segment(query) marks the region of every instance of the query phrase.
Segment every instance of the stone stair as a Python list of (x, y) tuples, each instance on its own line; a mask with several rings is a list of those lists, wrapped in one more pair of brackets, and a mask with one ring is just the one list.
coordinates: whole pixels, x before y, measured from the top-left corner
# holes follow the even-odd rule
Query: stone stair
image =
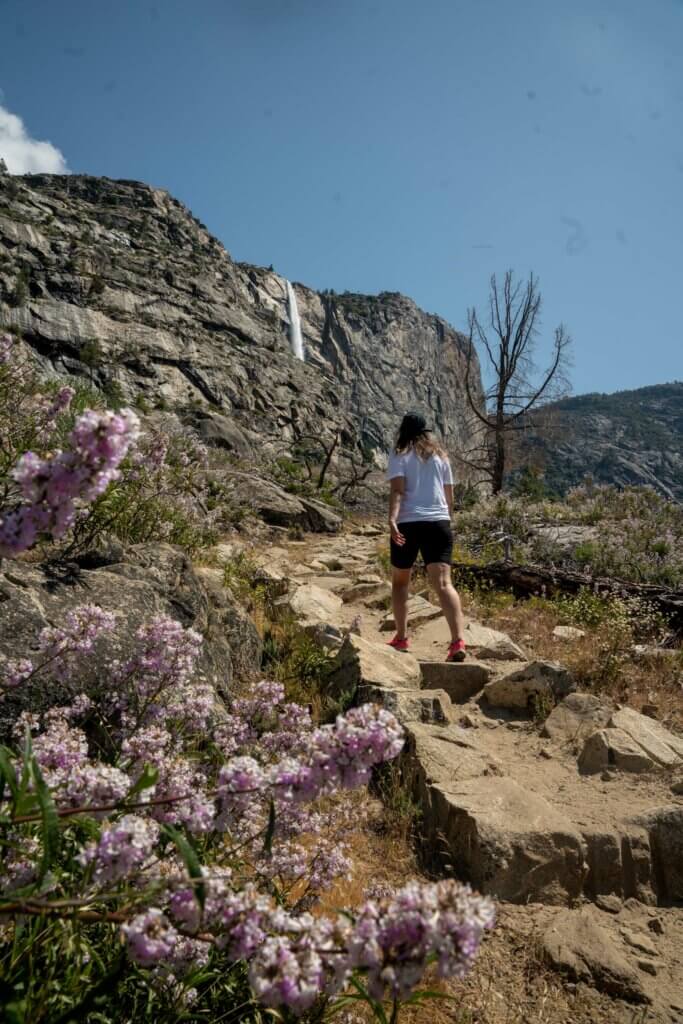
[(453, 704), (463, 704), (482, 691), (487, 683), (494, 677), (495, 671), (489, 664), (471, 659), (465, 662), (457, 663), (420, 661), (421, 679), (421, 688), (426, 689), (440, 689), (445, 690)]
[[(445, 654), (447, 635), (438, 609), (420, 594), (410, 600), (411, 631), (418, 656), (387, 647), (386, 635), (393, 627), (391, 615), (371, 606), (378, 593), (385, 599), (386, 587), (371, 570), (371, 539), (334, 540), (334, 554), (324, 551), (295, 566), (274, 566), (290, 575), (290, 593), (280, 600), (335, 653), (328, 682), (330, 694), (344, 701), (377, 701), (399, 717), (408, 737), (402, 765), (422, 809), (423, 848), (434, 869), (466, 878), (483, 891), (509, 901), (563, 904), (582, 898), (635, 898), (646, 904), (683, 899), (683, 801), (672, 797), (666, 772), (683, 763), (683, 747), (666, 730), (634, 712), (608, 708), (598, 698), (578, 693), (566, 669), (553, 662), (534, 662), (509, 636), (471, 620), (466, 626), (467, 660), (458, 664), (437, 660)], [(347, 634), (360, 609), (361, 635)], [(538, 712), (553, 708), (541, 732)], [(650, 765), (656, 770), (633, 773)]]
[[(527, 699), (531, 683), (568, 686), (566, 673), (552, 663), (468, 660), (461, 663), (418, 661), (410, 653), (399, 653), (379, 642), (349, 634), (336, 657), (329, 687), (337, 695), (380, 702), (400, 718), (408, 736), (403, 766), (421, 808), (425, 854), (432, 867), (468, 880), (479, 889), (509, 901), (560, 904), (610, 894), (654, 904), (661, 898), (683, 898), (682, 872), (671, 862), (665, 865), (660, 854), (662, 819), (683, 842), (683, 806), (658, 812), (626, 803), (609, 816), (599, 809), (598, 822), (581, 819), (581, 798), (604, 804), (598, 779), (593, 792), (588, 794), (574, 757), (560, 766), (561, 753), (548, 755), (564, 787), (576, 790), (576, 809), (558, 805), (537, 786), (515, 777), (515, 764), (496, 755), (496, 748), (512, 727), (542, 740), (527, 715)], [(516, 686), (522, 696), (503, 709), (489, 706), (485, 696), (490, 687), (503, 683), (503, 691)], [(551, 768), (548, 760), (535, 766), (539, 784)], [(465, 719), (471, 728), (460, 726)]]
[[(273, 569), (290, 579), (289, 597), (282, 598), (304, 626), (335, 652), (327, 685), (337, 700), (380, 703), (398, 717), (407, 733), (401, 771), (420, 808), (421, 849), (432, 872), (456, 876), (503, 901), (533, 908), (534, 921), (545, 914), (544, 954), (563, 971), (580, 956), (586, 958), (586, 934), (594, 936), (591, 968), (575, 975), (629, 1000), (651, 999), (643, 993), (659, 969), (652, 962), (634, 965), (617, 929), (621, 917), (665, 913), (664, 906), (683, 902), (683, 747), (680, 740), (642, 715), (610, 705), (596, 696), (577, 692), (565, 668), (553, 662), (536, 662), (507, 635), (471, 620), (466, 626), (467, 661), (454, 664), (443, 662), (448, 635), (437, 609), (421, 594), (411, 604), (412, 653), (398, 653), (385, 643), (394, 623), (386, 612), (388, 589), (373, 572), (371, 535), (330, 541), (341, 564), (314, 556), (315, 566), (282, 560)], [(673, 938), (666, 969), (681, 962), (683, 928), (679, 943)], [(357, 553), (363, 544), (361, 559), (347, 560), (344, 546)], [(612, 975), (618, 960), (623, 977), (617, 985)], [(661, 971), (649, 992), (653, 997), (662, 979)], [(569, 936), (557, 954), (557, 936)], [(578, 936), (576, 950), (571, 944), (572, 926)]]

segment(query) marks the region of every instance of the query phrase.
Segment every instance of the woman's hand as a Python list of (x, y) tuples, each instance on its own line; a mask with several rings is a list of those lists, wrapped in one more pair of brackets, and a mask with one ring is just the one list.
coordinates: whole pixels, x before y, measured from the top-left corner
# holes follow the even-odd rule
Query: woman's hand
[(399, 546), (403, 546), (405, 543), (405, 536), (400, 531), (395, 520), (390, 520), (389, 523), (392, 541)]

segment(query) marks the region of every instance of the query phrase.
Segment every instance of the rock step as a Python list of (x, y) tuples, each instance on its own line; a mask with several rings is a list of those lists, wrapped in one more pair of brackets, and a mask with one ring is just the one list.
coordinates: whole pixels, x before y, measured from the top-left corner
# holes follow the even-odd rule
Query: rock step
[(481, 891), (513, 903), (533, 901), (562, 905), (581, 896), (587, 871), (585, 842), (579, 830), (545, 800), (509, 778), (496, 773), (495, 764), (483, 765), (484, 756), (474, 748), (460, 747), (456, 738), (444, 737), (451, 740), (442, 754), (442, 763), (435, 763), (435, 757), (420, 740), (413, 747), (414, 791), (422, 808), (424, 836), (427, 840), (428, 858), (435, 869), (468, 881)]
[(341, 596), (344, 603), (351, 603), (370, 598), (374, 598), (379, 601), (383, 602), (389, 599), (391, 594), (391, 589), (387, 584), (380, 580), (379, 582), (375, 581), (359, 581), (352, 584), (350, 580), (348, 586), (342, 590)]
[(447, 693), (453, 703), (465, 703), (473, 696), (482, 691), (485, 685), (492, 679), (494, 672), (490, 665), (469, 660), (459, 663), (420, 661), (420, 667), (422, 675), (421, 689), (442, 689)]
[(498, 676), (487, 684), (484, 691), (484, 696), (488, 704), (494, 707), (529, 709), (537, 701), (547, 700), (551, 705), (576, 689), (576, 685), (567, 669), (559, 663), (546, 661), (535, 661), (527, 663), (513, 671)]
[[(407, 607), (408, 615), (408, 623), (413, 628), (430, 621), (441, 617), (442, 613), (441, 609), (420, 596), (414, 596), (409, 598)], [(395, 621), (393, 613), (389, 612), (379, 627), (381, 631), (391, 631), (395, 629)]]
[(386, 644), (379, 644), (350, 633), (345, 639), (332, 664), (327, 681), (328, 692), (335, 697), (344, 697), (362, 702), (367, 699), (367, 693), (382, 691), (419, 690), (421, 680), (420, 668), (416, 659), (409, 653), (399, 653)]
[[(396, 714), (406, 730), (407, 743), (403, 756), (404, 776), (422, 810), (426, 857), (437, 871), (455, 875), (497, 898), (516, 903), (535, 901), (561, 906), (587, 896), (591, 898), (635, 899), (644, 904), (683, 901), (683, 805), (670, 802), (636, 814), (629, 806), (597, 827), (574, 819), (573, 811), (554, 806), (553, 801), (509, 775), (512, 766), (489, 750), (476, 731), (459, 726), (459, 704), (501, 677), (513, 695), (512, 708), (525, 707), (530, 692), (562, 691), (567, 681), (562, 669), (551, 664), (531, 664), (511, 674), (506, 664), (418, 662), (411, 654), (399, 654), (386, 645), (349, 633), (335, 657), (327, 683), (330, 694), (359, 702), (376, 701)], [(548, 720), (550, 738), (563, 743), (594, 716), (605, 730), (605, 711), (591, 695), (568, 694), (561, 719), (558, 708)], [(650, 721), (612, 710), (607, 732), (649, 730), (639, 738), (641, 746), (647, 741), (649, 757), (663, 765), (680, 741), (657, 726), (652, 734)]]
[(674, 805), (660, 807), (636, 817), (626, 818), (603, 830), (582, 827), (540, 795), (504, 774), (504, 766), (480, 747), (467, 731), (453, 724), (438, 724), (442, 700), (429, 717), (424, 709), (405, 724), (408, 738), (404, 759), (415, 799), (421, 807), (426, 858), (434, 870), (461, 878), (494, 897), (513, 903), (536, 901), (559, 906), (586, 897), (593, 899), (610, 895), (621, 900), (633, 897), (646, 906), (683, 901), (683, 807)]
[(583, 907), (566, 911), (547, 925), (540, 937), (541, 949), (550, 965), (576, 982), (585, 982), (614, 997), (637, 1003), (650, 1003), (641, 979), (625, 954), (623, 945), (614, 933), (605, 927), (605, 918), (596, 907)]

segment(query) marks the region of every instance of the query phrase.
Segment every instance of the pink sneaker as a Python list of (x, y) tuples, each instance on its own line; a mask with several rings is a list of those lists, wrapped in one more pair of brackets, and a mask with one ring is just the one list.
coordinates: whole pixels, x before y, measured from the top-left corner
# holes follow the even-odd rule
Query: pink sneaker
[(463, 640), (459, 640), (451, 643), (449, 646), (446, 659), (447, 662), (461, 662), (465, 660), (466, 654), (466, 648)]
[(407, 652), (409, 649), (409, 642), (408, 638), (399, 638), (397, 634), (392, 640), (388, 642), (388, 646), (390, 646), (396, 650), (400, 652)]

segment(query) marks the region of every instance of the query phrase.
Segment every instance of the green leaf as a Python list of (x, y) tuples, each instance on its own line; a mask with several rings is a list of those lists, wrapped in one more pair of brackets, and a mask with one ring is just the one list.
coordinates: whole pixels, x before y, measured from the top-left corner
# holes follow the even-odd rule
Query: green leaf
[(26, 1010), (26, 1000), (20, 1000), (5, 1005), (4, 1012), (7, 1024), (23, 1024), (26, 1018), (25, 1014)]
[(200, 861), (195, 849), (181, 832), (170, 825), (163, 825), (162, 830), (175, 844), (188, 871), (189, 877), (198, 883), (194, 886), (195, 895), (203, 911), (205, 903), (206, 891)]
[(89, 1011), (106, 995), (115, 1000), (119, 987), (121, 978), (127, 966), (127, 958), (122, 951), (117, 957), (104, 977), (89, 989), (80, 1003), (64, 1012), (53, 1020), (53, 1024), (70, 1024), (75, 1021), (85, 1019), (91, 1021), (92, 1017)]
[(0, 802), (4, 799), (5, 786), (8, 786), (12, 796), (12, 801), (16, 800), (18, 789), (15, 770), (12, 761), (12, 754), (10, 750), (4, 746), (0, 746)]
[(25, 742), (22, 759), (22, 769), (15, 801), (15, 815), (31, 814), (36, 807), (36, 798), (30, 791), (30, 786), (33, 778), (31, 768), (33, 756), (30, 729), (26, 727)]
[(269, 813), (266, 834), (262, 851), (263, 856), (270, 857), (272, 852), (272, 845), (275, 827), (276, 818), (274, 801), (271, 796), (269, 807)]
[[(372, 997), (356, 975), (352, 975), (349, 980), (352, 986), (356, 989), (359, 994), (358, 998), (367, 1003), (379, 1024), (389, 1024), (384, 1008), (382, 1003)], [(354, 998), (352, 995), (346, 998)]]
[(42, 827), (43, 854), (39, 871), (39, 882), (43, 879), (51, 866), (57, 858), (59, 852), (60, 840), (59, 820), (51, 792), (42, 775), (37, 760), (33, 757), (31, 767), (32, 773), (35, 784), (36, 794), (41, 813)]
[(135, 797), (145, 790), (150, 788), (156, 785), (159, 775), (158, 769), (146, 763), (142, 773), (127, 795), (126, 802), (130, 802)]

